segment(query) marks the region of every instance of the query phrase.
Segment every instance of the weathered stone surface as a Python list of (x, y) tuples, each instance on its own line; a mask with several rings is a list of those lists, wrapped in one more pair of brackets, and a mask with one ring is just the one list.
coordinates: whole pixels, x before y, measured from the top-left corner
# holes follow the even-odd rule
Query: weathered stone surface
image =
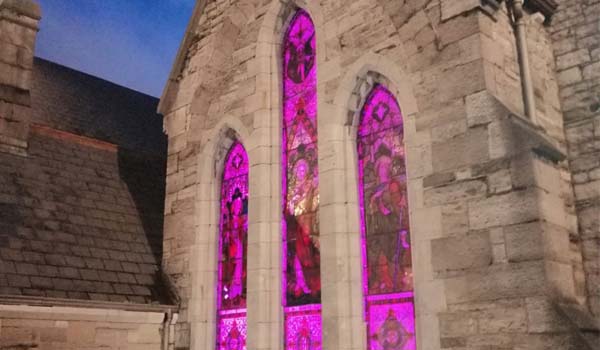
[[(600, 169), (600, 145), (597, 141), (600, 129), (592, 126), (600, 120), (600, 104), (597, 87), (600, 83), (600, 57), (598, 49), (598, 37), (600, 37), (600, 28), (597, 21), (599, 10), (597, 3), (563, 0), (549, 30), (554, 40), (554, 53), (556, 57), (558, 73), (558, 80), (561, 90), (560, 96), (563, 109), (567, 144), (569, 149), (569, 164), (575, 184), (575, 206), (582, 236), (582, 247), (590, 247), (582, 250), (583, 260), (583, 270), (589, 281), (597, 275), (597, 270), (590, 268), (590, 263), (594, 264), (600, 252), (600, 247), (595, 240), (600, 224), (600, 195), (597, 179), (590, 176)], [(600, 306), (596, 301), (600, 296), (600, 292), (587, 283), (587, 297), (593, 313), (600, 318)], [(591, 244), (586, 243), (588, 239), (592, 239)], [(596, 233), (590, 235), (594, 229)]]
[(538, 218), (538, 213), (536, 200), (532, 190), (524, 191), (513, 192), (506, 194), (498, 195), (472, 202), (469, 205), (469, 222), (471, 229), (481, 229), (498, 226), (510, 225), (534, 220)]
[(436, 239), (431, 242), (432, 258), (432, 263), (434, 271), (442, 273), (446, 271), (485, 267), (491, 264), (492, 260), (492, 247), (489, 239), (489, 235), (488, 231), (481, 231), (464, 236)]

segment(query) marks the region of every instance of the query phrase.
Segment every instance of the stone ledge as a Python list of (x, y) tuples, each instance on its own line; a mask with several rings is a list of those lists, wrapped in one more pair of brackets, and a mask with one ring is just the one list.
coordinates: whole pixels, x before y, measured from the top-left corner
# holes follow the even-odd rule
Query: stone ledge
[(177, 312), (178, 307), (174, 305), (150, 304), (138, 304), (126, 303), (77, 300), (57, 298), (30, 297), (24, 296), (14, 296), (0, 295), (0, 305), (4, 305), (5, 307), (14, 306), (43, 307), (59, 308), (57, 307), (80, 309), (115, 310), (130, 312), (147, 312), (152, 313)]
[(531, 148), (534, 153), (554, 163), (560, 162), (566, 159), (566, 151), (555, 141), (550, 138), (541, 127), (533, 124), (530, 120), (513, 113), (509, 115), (509, 119), (516, 128), (515, 130), (527, 146)]

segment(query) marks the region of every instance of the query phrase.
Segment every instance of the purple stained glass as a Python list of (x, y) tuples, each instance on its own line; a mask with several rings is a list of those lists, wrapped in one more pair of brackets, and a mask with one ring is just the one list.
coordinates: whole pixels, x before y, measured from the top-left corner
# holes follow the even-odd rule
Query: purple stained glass
[(416, 350), (414, 330), (413, 282), (407, 192), (407, 179), (405, 163), (405, 150), (403, 134), (403, 120), (400, 108), (394, 96), (383, 85), (376, 85), (367, 98), (361, 114), (357, 143), (359, 162), (362, 243), (364, 294), (369, 333), (369, 349), (398, 350)]
[(320, 349), (321, 331), (320, 305), (321, 299), (320, 255), (318, 211), (319, 205), (317, 136), (316, 51), (315, 29), (309, 14), (302, 10), (298, 10), (289, 26), (284, 43), (284, 52), (283, 148), (282, 174), (283, 182), (283, 219), (282, 226), (283, 238), (283, 300), (285, 315), (286, 348), (297, 350)]
[(291, 307), (286, 309), (286, 319), (285, 323), (286, 333), (285, 341), (287, 350), (321, 350), (321, 334), (322, 330), (321, 326), (321, 305), (316, 305), (312, 305), (296, 307)]
[(217, 309), (218, 313), (217, 350), (246, 350), (246, 282), (247, 260), (247, 231), (248, 195), (248, 160), (246, 151), (240, 143), (236, 142), (231, 146), (225, 161), (221, 191), (220, 224), (217, 297), (218, 301)]

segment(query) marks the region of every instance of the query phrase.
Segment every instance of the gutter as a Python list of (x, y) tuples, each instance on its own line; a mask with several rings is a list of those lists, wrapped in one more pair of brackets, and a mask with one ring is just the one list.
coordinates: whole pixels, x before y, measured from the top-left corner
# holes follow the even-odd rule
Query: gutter
[(507, 5), (508, 11), (512, 18), (513, 27), (515, 31), (518, 60), (522, 88), (524, 107), (526, 116), (535, 124), (537, 124), (535, 100), (534, 92), (528, 53), (524, 15), (523, 0), (507, 0)]

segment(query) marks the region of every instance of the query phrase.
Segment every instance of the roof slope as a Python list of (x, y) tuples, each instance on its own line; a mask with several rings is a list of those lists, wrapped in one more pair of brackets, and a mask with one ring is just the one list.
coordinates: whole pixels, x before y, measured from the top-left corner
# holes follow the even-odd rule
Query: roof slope
[(118, 151), (115, 147), (44, 128), (34, 127), (31, 131), (28, 159), (0, 153), (0, 294), (36, 296), (139, 303), (166, 302), (157, 275), (161, 259), (164, 186), (164, 158), (140, 158)]
[(161, 277), (162, 239), (167, 141), (162, 131), (162, 118), (156, 114), (157, 99), (36, 57), (34, 64), (32, 91), (32, 121), (27, 158), (0, 153), (0, 295), (46, 297), (136, 303), (170, 303)]
[(165, 152), (167, 139), (162, 130), (162, 117), (156, 113), (158, 99), (40, 58), (35, 58), (34, 64), (31, 95), (33, 110), (33, 122), (53, 127), (62, 130), (116, 144), (124, 148), (149, 152)]

